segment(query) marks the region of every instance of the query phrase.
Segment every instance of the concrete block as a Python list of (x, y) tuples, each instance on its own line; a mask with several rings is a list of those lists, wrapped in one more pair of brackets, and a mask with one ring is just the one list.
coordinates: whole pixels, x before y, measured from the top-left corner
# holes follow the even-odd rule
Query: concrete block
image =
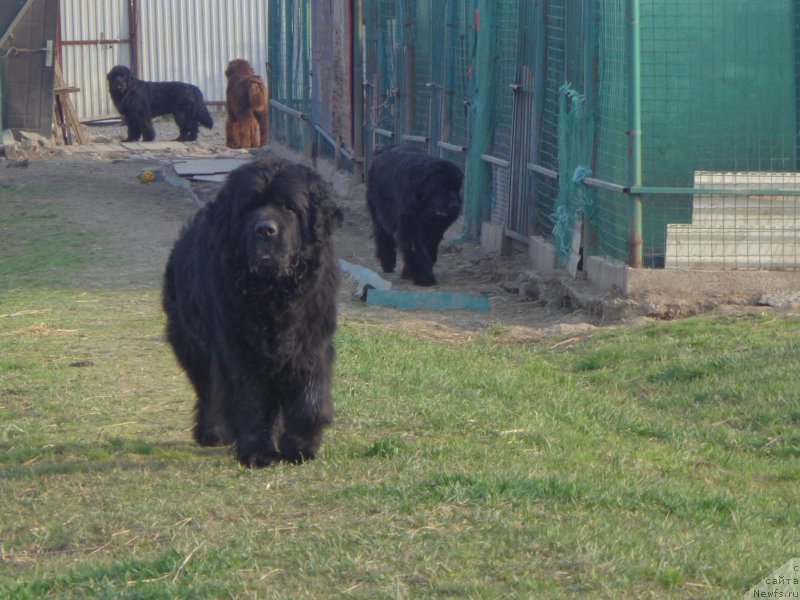
[(542, 273), (551, 273), (558, 270), (556, 251), (554, 246), (543, 238), (539, 236), (530, 236), (528, 248), (530, 264), (533, 269)]
[(615, 290), (626, 294), (628, 286), (628, 274), (629, 268), (624, 263), (596, 256), (585, 257), (584, 264), (584, 271), (588, 280), (592, 285), (601, 290), (608, 291)]
[(504, 256), (510, 255), (511, 250), (511, 240), (504, 233), (504, 227), (489, 222), (483, 222), (481, 228), (481, 249), (487, 252)]

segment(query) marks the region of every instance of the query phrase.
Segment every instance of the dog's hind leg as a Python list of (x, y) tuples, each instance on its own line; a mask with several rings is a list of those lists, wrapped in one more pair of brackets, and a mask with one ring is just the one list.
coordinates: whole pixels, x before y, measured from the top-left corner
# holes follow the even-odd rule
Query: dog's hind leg
[(199, 133), (199, 124), (191, 115), (184, 111), (177, 111), (172, 114), (179, 131), (179, 135), (176, 141), (184, 142), (189, 141), (196, 141)]

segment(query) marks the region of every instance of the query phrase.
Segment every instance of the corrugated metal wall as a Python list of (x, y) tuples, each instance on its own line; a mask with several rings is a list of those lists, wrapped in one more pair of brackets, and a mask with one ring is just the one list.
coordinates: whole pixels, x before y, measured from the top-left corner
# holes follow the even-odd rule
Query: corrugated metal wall
[[(139, 19), (137, 46), (142, 79), (157, 81), (183, 81), (199, 86), (207, 102), (224, 103), (226, 83), (224, 72), (228, 62), (234, 58), (245, 58), (266, 80), (268, 7), (266, 0), (138, 0)], [(114, 64), (130, 65), (131, 55), (129, 42), (128, 0), (62, 0), (61, 17), (63, 70), (68, 84), (81, 88), (72, 98), (80, 119), (91, 119), (117, 115), (107, 94), (105, 75)]]
[(94, 118), (117, 115), (107, 92), (105, 74), (116, 64), (130, 64), (128, 0), (61, 0), (61, 56), (64, 78), (66, 84), (80, 88), (80, 92), (71, 95), (71, 99), (80, 118)]
[(255, 70), (266, 80), (268, 8), (267, 0), (162, 0), (140, 0), (141, 12), (140, 35), (140, 59), (143, 79), (159, 81), (176, 80), (195, 84), (201, 89), (207, 102), (224, 102), (226, 83), (224, 72), (229, 61), (235, 58), (247, 59)]

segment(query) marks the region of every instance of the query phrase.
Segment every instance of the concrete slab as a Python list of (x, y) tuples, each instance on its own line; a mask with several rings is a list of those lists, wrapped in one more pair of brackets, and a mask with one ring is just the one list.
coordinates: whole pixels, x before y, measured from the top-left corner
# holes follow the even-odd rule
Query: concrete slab
[(506, 256), (510, 254), (511, 250), (511, 241), (504, 233), (504, 227), (486, 221), (481, 224), (481, 234), (480, 245), (482, 250), (494, 254), (498, 254), (502, 256)]

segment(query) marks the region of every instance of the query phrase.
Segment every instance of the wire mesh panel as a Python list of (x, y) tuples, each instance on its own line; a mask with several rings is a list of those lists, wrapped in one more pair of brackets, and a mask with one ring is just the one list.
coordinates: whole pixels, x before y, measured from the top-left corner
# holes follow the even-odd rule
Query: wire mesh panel
[(395, 0), (377, 0), (364, 3), (364, 14), (365, 30), (364, 34), (365, 94), (366, 145), (368, 163), (375, 148), (397, 142), (397, 104), (398, 78), (395, 67), (394, 54), (396, 29)]
[(722, 0), (681, 0), (669, 2), (642, 2), (642, 78), (643, 180), (646, 187), (715, 188), (729, 192), (710, 195), (701, 192), (678, 195), (660, 194), (647, 197), (645, 205), (647, 227), (643, 230), (646, 254), (656, 257), (655, 266), (763, 267), (786, 268), (787, 256), (796, 264), (794, 245), (799, 234), (794, 197), (768, 190), (796, 190), (795, 178), (785, 172), (796, 170), (797, 123), (795, 2), (791, 0), (765, 0), (755, 3), (733, 3)]
[(464, 167), (468, 136), (469, 80), (471, 71), (474, 34), (472, 6), (467, 0), (441, 0), (432, 4), (432, 49), (433, 55), (431, 77), (434, 94), (439, 94), (437, 108), (437, 98), (433, 98), (432, 116), (438, 113), (438, 117), (432, 117), (431, 143), (431, 151)]
[(519, 20), (518, 0), (497, 0), (496, 5), (496, 24), (484, 23), (487, 27), (494, 26), (498, 27), (495, 90), (495, 107), (496, 111), (495, 128), (492, 151), (492, 155), (509, 160), (512, 146), (513, 105), (514, 101), (512, 86), (518, 81), (517, 72), (518, 54), (517, 41), (517, 32)]
[(409, 120), (409, 127), (405, 132), (411, 139), (405, 141), (410, 141), (427, 149), (430, 136), (431, 90), (432, 75), (433, 25), (432, 0), (416, 0), (411, 8), (413, 26), (410, 31), (412, 37), (408, 41), (405, 51), (407, 55), (411, 53), (412, 59), (408, 61), (413, 67), (413, 75), (406, 80), (414, 86), (409, 92), (412, 108)]
[(530, 232), (552, 240), (554, 224), (554, 206), (558, 191), (558, 181), (551, 175), (558, 172), (558, 135), (559, 91), (565, 82), (566, 74), (565, 48), (566, 40), (566, 8), (564, 0), (554, 0), (546, 3), (539, 3), (540, 7), (535, 16), (534, 33), (536, 37), (536, 50), (534, 75), (536, 90), (534, 122), (535, 129), (531, 153), (532, 163), (540, 170), (534, 171), (532, 196), (534, 221)]
[[(501, 160), (492, 163), (491, 222), (504, 227), (508, 225), (511, 208), (511, 176), (510, 172), (515, 98), (512, 86), (517, 82), (517, 63), (518, 53), (516, 49), (518, 21), (517, 0), (501, 0), (495, 4), (495, 22), (486, 22), (481, 25), (485, 27), (497, 27), (497, 46), (495, 56), (494, 101), (494, 132), (492, 140), (491, 157)], [(479, 21), (479, 35), (481, 26)]]
[(311, 125), (310, 16), (307, 3), (293, 0), (270, 0), (269, 15), (270, 26), (269, 37), (269, 79), (270, 93), (273, 104), (271, 111), (271, 136), (278, 142), (300, 152), (306, 152), (312, 142), (312, 129)]
[[(597, 4), (598, 21), (597, 40), (598, 70), (595, 98), (596, 132), (596, 156), (593, 171), (597, 179), (621, 186), (629, 184), (627, 161), (628, 154), (627, 117), (628, 92), (626, 79), (628, 64), (625, 53), (626, 35), (625, 0), (600, 0)], [(626, 196), (601, 188), (596, 191), (596, 236), (594, 247), (597, 254), (623, 261), (627, 259), (628, 201)]]

